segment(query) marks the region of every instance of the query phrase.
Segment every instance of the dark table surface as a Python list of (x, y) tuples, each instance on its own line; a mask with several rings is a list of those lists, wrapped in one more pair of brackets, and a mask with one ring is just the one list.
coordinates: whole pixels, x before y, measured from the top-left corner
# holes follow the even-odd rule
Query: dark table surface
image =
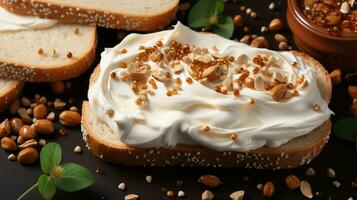
[[(190, 168), (172, 167), (168, 168), (150, 167), (136, 167), (118, 166), (105, 163), (91, 155), (85, 147), (80, 128), (66, 129), (68, 136), (52, 136), (45, 139), (57, 142), (62, 146), (64, 162), (74, 162), (84, 165), (94, 173), (96, 183), (89, 188), (75, 193), (67, 193), (58, 191), (54, 199), (122, 199), (126, 194), (135, 193), (139, 195), (141, 199), (168, 199), (161, 188), (166, 188), (174, 191), (183, 190), (186, 194), (186, 199), (201, 199), (201, 194), (206, 188), (196, 181), (201, 175), (212, 174), (221, 178), (223, 185), (211, 190), (215, 195), (215, 199), (229, 199), (229, 194), (237, 190), (246, 190), (245, 199), (264, 199), (262, 192), (256, 189), (256, 185), (271, 180), (276, 184), (276, 192), (272, 199), (305, 199), (299, 190), (293, 191), (288, 190), (284, 183), (285, 175), (296, 174), (300, 179), (309, 181), (314, 192), (320, 192), (323, 196), (319, 199), (334, 199), (343, 200), (349, 197), (357, 198), (357, 189), (351, 187), (351, 183), (357, 176), (357, 152), (353, 143), (343, 141), (333, 136), (321, 154), (307, 166), (303, 166), (297, 169), (273, 171), (232, 168)], [(24, 166), (7, 159), (8, 154), (0, 150), (0, 199), (15, 199), (24, 191), (35, 183), (40, 173), (39, 163), (29, 166)], [(260, 35), (260, 26), (268, 24), (271, 19), (279, 17), (285, 20), (286, 2), (275, 0), (276, 6), (275, 11), (269, 11), (268, 6), (271, 1), (263, 0), (242, 0), (237, 3), (226, 3), (226, 13), (233, 15), (240, 13), (239, 9), (240, 5), (246, 5), (258, 13), (258, 19), (252, 19), (243, 13), (241, 13), (251, 28), (251, 32)], [(348, 115), (347, 111), (351, 101), (345, 92), (348, 84), (344, 83), (335, 87), (333, 93), (333, 99), (330, 106), (336, 115), (332, 117), (334, 121)], [(72, 96), (76, 99), (76, 105), (80, 106), (82, 100), (87, 98), (88, 79), (93, 68), (79, 78), (71, 80), (72, 87), (66, 95), (59, 97), (66, 100)], [(93, 67), (99, 62), (100, 53), (107, 47), (112, 47), (120, 42), (116, 30), (108, 30), (99, 28), (99, 43), (97, 51), (97, 59)], [(36, 93), (47, 96), (53, 96), (45, 84), (27, 84), (24, 90), (24, 95), (32, 98)], [(289, 44), (294, 47), (292, 35), (285, 22), (285, 29), (281, 32), (289, 38)], [(273, 33), (266, 33), (262, 34), (269, 39), (272, 49), (277, 49), (277, 43), (273, 41)], [(305, 169), (311, 166), (316, 170), (317, 174), (311, 177), (304, 176)], [(336, 178), (328, 178), (325, 171), (330, 167), (336, 170)], [(80, 145), (84, 151), (80, 156), (72, 151), (76, 145)], [(125, 182), (128, 188), (123, 192), (116, 188), (120, 182)], [(234, 38), (240, 38), (244, 35), (242, 29), (236, 29)], [(30, 195), (27, 199), (42, 199), (37, 191)], [(334, 179), (341, 182), (342, 186), (338, 189), (331, 184)], [(152, 175), (154, 181), (149, 185), (145, 180), (146, 175)], [(106, 175), (99, 175), (94, 172), (98, 168), (104, 169)], [(177, 180), (183, 180), (183, 186), (179, 187), (175, 184)], [(185, 23), (185, 18), (180, 12), (177, 17)], [(0, 113), (0, 120), (6, 117), (6, 113)], [(250, 181), (242, 180), (245, 176), (250, 177)]]

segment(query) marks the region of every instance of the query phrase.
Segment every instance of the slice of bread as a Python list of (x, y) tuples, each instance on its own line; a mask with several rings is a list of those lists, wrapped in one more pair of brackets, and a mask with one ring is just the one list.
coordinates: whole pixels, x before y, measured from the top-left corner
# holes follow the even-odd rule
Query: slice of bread
[(0, 32), (0, 77), (26, 81), (31, 82), (46, 82), (69, 79), (78, 76), (88, 69), (92, 64), (95, 57), (95, 52), (97, 40), (96, 35), (96, 27), (92, 26), (59, 24), (52, 27), (44, 29), (26, 30), (11, 32)]
[[(279, 147), (275, 148), (264, 147), (248, 152), (221, 152), (198, 146), (179, 145), (172, 148), (162, 148), (154, 149), (130, 147), (118, 140), (115, 133), (104, 123), (100, 121), (93, 116), (89, 107), (88, 102), (84, 102), (83, 106), (82, 125), (83, 135), (88, 147), (94, 155), (108, 162), (128, 165), (161, 166), (196, 166), (227, 167), (241, 167), (263, 169), (276, 169), (293, 168), (308, 163), (319, 154), (328, 140), (331, 128), (331, 122), (328, 120), (308, 134), (294, 139)], [(321, 93), (324, 99), (329, 103), (331, 96), (331, 82), (328, 73), (319, 62), (305, 54), (297, 52), (292, 52), (297, 56), (301, 57), (304, 61), (314, 68), (314, 73)], [(98, 66), (92, 75), (90, 82), (93, 84), (100, 70)]]
[(0, 111), (1, 111), (9, 106), (11, 102), (17, 98), (20, 94), (23, 88), (24, 84), (24, 82), (15, 80), (3, 79), (0, 78)]
[(168, 25), (175, 16), (179, 0), (20, 0), (1, 0), (0, 5), (6, 9), (17, 14), (38, 16), (43, 18), (56, 19), (68, 23), (93, 24), (104, 27), (140, 31), (152, 31), (159, 30)]

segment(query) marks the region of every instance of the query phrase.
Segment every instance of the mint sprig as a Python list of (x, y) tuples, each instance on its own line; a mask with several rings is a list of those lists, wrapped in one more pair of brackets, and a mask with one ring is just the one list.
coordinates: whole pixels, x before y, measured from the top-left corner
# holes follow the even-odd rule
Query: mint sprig
[(335, 123), (333, 131), (334, 131), (334, 133), (338, 138), (349, 141), (355, 141), (355, 145), (357, 150), (357, 119), (351, 118), (343, 118)]
[(72, 192), (80, 190), (90, 186), (94, 183), (94, 179), (92, 174), (89, 170), (84, 167), (77, 164), (71, 163), (60, 164), (62, 157), (62, 151), (60, 145), (56, 143), (50, 143), (43, 147), (40, 154), (40, 158), (41, 168), (43, 173), (38, 179), (36, 184), (31, 187), (17, 199), (20, 200), (33, 191), (37, 188), (44, 199), (52, 199), (56, 192), (57, 188), (67, 192)]
[(224, 10), (224, 3), (220, 0), (200, 0), (194, 5), (190, 11), (188, 18), (188, 23), (190, 27), (195, 28), (203, 28), (210, 31), (227, 38), (231, 38), (233, 34), (234, 30), (234, 26), (233, 21), (231, 17), (227, 15), (220, 15)]

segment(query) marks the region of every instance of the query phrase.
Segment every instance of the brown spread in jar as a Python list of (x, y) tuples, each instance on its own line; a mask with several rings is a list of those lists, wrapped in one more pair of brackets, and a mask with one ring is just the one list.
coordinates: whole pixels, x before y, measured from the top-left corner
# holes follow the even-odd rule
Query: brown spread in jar
[(307, 18), (309, 20), (313, 23), (322, 27), (326, 28), (327, 31), (332, 35), (344, 37), (357, 37), (357, 0), (302, 0), (302, 8), (303, 12)]

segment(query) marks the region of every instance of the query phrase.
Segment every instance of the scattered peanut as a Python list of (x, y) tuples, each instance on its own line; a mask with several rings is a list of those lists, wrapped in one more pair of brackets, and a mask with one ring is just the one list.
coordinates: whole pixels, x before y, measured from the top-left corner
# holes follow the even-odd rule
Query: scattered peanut
[(18, 155), (18, 162), (22, 164), (29, 164), (33, 163), (37, 161), (39, 157), (39, 153), (35, 148), (29, 147), (20, 151)]
[(10, 138), (8, 137), (3, 137), (1, 140), (1, 146), (5, 151), (10, 152), (16, 151), (17, 147), (16, 143)]
[(265, 183), (263, 187), (263, 194), (264, 196), (269, 198), (272, 197), (275, 191), (275, 187), (273, 182), (269, 181)]
[(63, 111), (60, 115), (60, 121), (63, 125), (68, 126), (72, 126), (70, 127), (77, 126), (81, 123), (81, 116), (78, 112), (72, 111)]

